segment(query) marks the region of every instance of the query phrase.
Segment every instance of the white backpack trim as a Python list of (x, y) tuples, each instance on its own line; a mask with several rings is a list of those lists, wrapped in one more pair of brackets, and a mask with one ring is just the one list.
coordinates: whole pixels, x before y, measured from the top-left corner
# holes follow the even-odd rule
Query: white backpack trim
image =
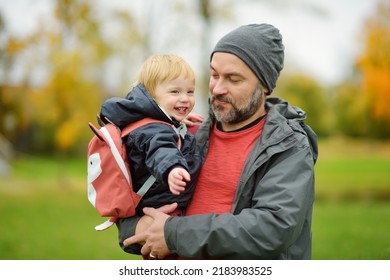
[(110, 147), (110, 148), (115, 160), (126, 179), (129, 184), (130, 184), (130, 178), (125, 166), (125, 164), (114, 142), (110, 134), (106, 128), (107, 127), (101, 127), (100, 131), (101, 131), (106, 138)]

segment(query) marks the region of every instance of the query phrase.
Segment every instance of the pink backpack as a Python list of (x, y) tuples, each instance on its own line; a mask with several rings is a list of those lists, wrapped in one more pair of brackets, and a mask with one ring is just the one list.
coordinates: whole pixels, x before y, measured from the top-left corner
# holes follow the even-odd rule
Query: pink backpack
[(90, 141), (88, 147), (88, 199), (102, 217), (111, 217), (107, 221), (95, 227), (96, 230), (104, 230), (111, 226), (120, 218), (129, 217), (135, 215), (135, 210), (142, 197), (156, 181), (152, 174), (136, 194), (133, 190), (132, 180), (125, 145), (121, 139), (132, 131), (149, 123), (163, 123), (171, 126), (176, 130), (174, 126), (168, 123), (150, 118), (145, 118), (141, 120), (130, 124), (121, 131), (118, 127), (111, 123), (105, 125), (98, 129), (91, 122), (89, 125), (95, 135)]

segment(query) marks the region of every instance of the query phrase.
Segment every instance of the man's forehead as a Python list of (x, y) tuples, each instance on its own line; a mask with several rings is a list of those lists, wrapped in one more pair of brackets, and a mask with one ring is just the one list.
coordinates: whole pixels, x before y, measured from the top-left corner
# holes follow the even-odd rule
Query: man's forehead
[(243, 73), (247, 71), (251, 71), (244, 61), (243, 62), (240, 58), (233, 54), (225, 52), (215, 52), (211, 60), (210, 65), (211, 69), (218, 71), (223, 71), (224, 73), (228, 73), (231, 75), (243, 75)]

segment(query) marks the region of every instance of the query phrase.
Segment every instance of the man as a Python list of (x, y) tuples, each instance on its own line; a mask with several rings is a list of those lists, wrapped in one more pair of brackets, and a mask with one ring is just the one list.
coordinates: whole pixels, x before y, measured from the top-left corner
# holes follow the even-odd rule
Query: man
[[(137, 243), (143, 243), (141, 253), (147, 257), (161, 259), (173, 253), (182, 258), (211, 259), (310, 259), (312, 242), (311, 235), (312, 212), (314, 197), (314, 167), (317, 157), (317, 136), (304, 122), (306, 115), (301, 109), (291, 106), (281, 99), (268, 97), (276, 86), (276, 82), (283, 67), (284, 55), (284, 48), (279, 30), (268, 24), (252, 24), (239, 27), (226, 35), (217, 43), (211, 55), (210, 100), (210, 114), (200, 127), (196, 135), (203, 161), (203, 165), (193, 197), (184, 217), (171, 217), (167, 214), (175, 208), (175, 204), (169, 205), (162, 209), (145, 208), (143, 218), (139, 221), (123, 219), (118, 224), (120, 243), (127, 252), (135, 252)], [(136, 235), (129, 238), (134, 232), (137, 221)]]

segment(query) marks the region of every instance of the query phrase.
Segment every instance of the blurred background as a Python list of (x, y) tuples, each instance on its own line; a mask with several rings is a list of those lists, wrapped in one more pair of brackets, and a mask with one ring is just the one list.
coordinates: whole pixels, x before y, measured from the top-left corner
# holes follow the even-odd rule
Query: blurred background
[(0, 0), (0, 214), (2, 218), (0, 229), (0, 259), (137, 259), (139, 257), (123, 253), (117, 244), (116, 228), (96, 233), (93, 227), (103, 221), (87, 200), (86, 155), (87, 146), (92, 135), (87, 122), (94, 122), (103, 100), (111, 96), (125, 97), (142, 63), (149, 55), (157, 53), (175, 53), (186, 59), (197, 72), (196, 112), (206, 115), (208, 94), (209, 56), (215, 43), (227, 32), (243, 24), (268, 22), (281, 30), (285, 46), (285, 66), (273, 95), (279, 96), (304, 109), (308, 115), (307, 121), (319, 136), (319, 159), (316, 166), (316, 197), (313, 220), (313, 259), (390, 259), (390, 0), (276, 0), (272, 1), (234, 0), (110, 0), (34, 0)]

